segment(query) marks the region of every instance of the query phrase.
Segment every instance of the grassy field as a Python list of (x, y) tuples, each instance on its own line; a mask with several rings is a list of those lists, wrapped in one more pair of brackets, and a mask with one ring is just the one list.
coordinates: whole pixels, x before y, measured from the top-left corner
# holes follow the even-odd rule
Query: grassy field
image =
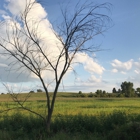
[[(62, 115), (75, 115), (79, 114), (84, 115), (98, 115), (102, 113), (108, 114), (115, 110), (118, 111), (126, 112), (128, 114), (140, 114), (140, 98), (92, 98), (86, 97), (82, 98), (80, 97), (76, 97), (76, 93), (59, 93), (56, 99), (55, 107), (53, 116)], [(40, 113), (44, 113), (46, 109), (46, 97), (44, 93), (33, 93), (30, 98), (29, 98), (25, 104), (25, 106), (35, 111), (39, 111)], [(9, 108), (16, 107), (17, 105), (17, 103), (13, 102), (9, 94), (6, 95), (0, 95), (0, 110), (3, 110)], [(23, 100), (26, 96), (28, 94), (20, 94), (18, 98), (21, 100)], [(25, 115), (28, 114), (28, 112), (26, 112)]]
[[(77, 140), (92, 139), (120, 139), (121, 136), (124, 139), (131, 139), (137, 139), (136, 131), (140, 131), (140, 98), (102, 98), (76, 97), (76, 93), (59, 93), (57, 97), (53, 115), (52, 120), (52, 132), (53, 136), (48, 137), (45, 133), (43, 127), (41, 119), (35, 116), (24, 110), (18, 110), (20, 109), (13, 110), (6, 112), (0, 113), (0, 139), (21, 139), (25, 138), (26, 139), (43, 140), (47, 138), (51, 140), (58, 139), (62, 140), (63, 138), (68, 140), (72, 138)], [(47, 111), (46, 108), (46, 98), (44, 93), (33, 93), (25, 104), (25, 106), (45, 116)], [(0, 112), (8, 108), (13, 108), (18, 106), (17, 103), (13, 102), (8, 94), (6, 95), (0, 95)], [(22, 101), (27, 94), (20, 94), (18, 98)], [(120, 135), (115, 136), (115, 133), (120, 133)], [(130, 131), (132, 135), (126, 134)], [(17, 130), (17, 135), (13, 131)], [(27, 132), (30, 135), (27, 138)], [(37, 133), (40, 136), (36, 136)]]

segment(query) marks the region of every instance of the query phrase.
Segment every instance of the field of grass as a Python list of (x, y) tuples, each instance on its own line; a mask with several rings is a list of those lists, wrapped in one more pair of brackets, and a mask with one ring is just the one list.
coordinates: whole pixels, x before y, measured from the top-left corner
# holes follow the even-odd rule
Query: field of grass
[[(60, 139), (61, 140), (66, 139), (68, 140), (72, 138), (76, 140), (93, 139), (117, 139), (123, 138), (123, 140), (130, 138), (128, 139), (138, 139), (140, 138), (137, 134), (140, 130), (140, 98), (92, 98), (86, 97), (84, 98), (80, 97), (76, 97), (76, 93), (59, 93), (57, 97), (53, 115), (52, 120), (52, 125), (51, 127), (52, 131), (52, 135), (48, 137), (44, 131), (44, 126), (42, 120), (36, 116), (35, 116), (24, 110), (17, 109), (6, 112), (0, 113), (0, 139), (10, 139), (8, 140), (19, 139), (17, 140), (24, 139), (45, 140), (46, 138), (50, 140), (56, 140)], [(45, 116), (47, 111), (46, 108), (46, 98), (44, 93), (33, 93), (29, 99), (25, 104), (25, 106)], [(18, 106), (17, 103), (13, 102), (8, 94), (6, 95), (0, 95), (0, 112), (8, 108), (13, 108)], [(20, 94), (18, 98), (22, 100), (28, 94)]]

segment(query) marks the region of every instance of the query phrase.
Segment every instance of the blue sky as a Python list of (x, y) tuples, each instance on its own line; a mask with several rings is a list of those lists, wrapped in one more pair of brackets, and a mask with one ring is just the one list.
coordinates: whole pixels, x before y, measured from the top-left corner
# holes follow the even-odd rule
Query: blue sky
[[(117, 89), (120, 88), (121, 83), (125, 81), (129, 81), (134, 83), (134, 88), (140, 87), (140, 38), (139, 40), (140, 34), (140, 0), (131, 1), (133, 0), (100, 0), (100, 3), (108, 2), (112, 4), (111, 11), (109, 15), (112, 19), (113, 23), (113, 27), (106, 31), (103, 36), (99, 36), (94, 39), (94, 44), (101, 45), (101, 49), (105, 49), (104, 51), (96, 52), (92, 57), (87, 54), (81, 61), (82, 65), (77, 65), (74, 67), (78, 75), (74, 75), (71, 71), (65, 76), (63, 81), (64, 87), (61, 84), (60, 91), (78, 91), (80, 90), (84, 92), (94, 92), (98, 89), (106, 90), (107, 92), (111, 92), (114, 87)], [(1, 71), (0, 69), (1, 75), (1, 82), (5, 82), (11, 85), (16, 88), (22, 87), (27, 90), (34, 89), (40, 85), (34, 78), (31, 80), (25, 80), (24, 75), (21, 75), (19, 82), (16, 78), (11, 81), (3, 77), (5, 70), (3, 70), (5, 62), (1, 60), (0, 65)], [(47, 1), (43, 0), (40, 2), (45, 9), (47, 14), (48, 20), (52, 22), (52, 23), (61, 18), (60, 5), (62, 2), (62, 0), (54, 0), (46, 2)], [(0, 10), (1, 20), (4, 15), (7, 16), (9, 12), (8, 10), (14, 6), (16, 0), (11, 0), (12, 5), (6, 6), (9, 0), (0, 0)], [(2, 84), (0, 86), (2, 92), (6, 92)], [(76, 3), (74, 0), (71, 4), (72, 8)], [(8, 77), (12, 79), (13, 78), (9, 73)], [(65, 0), (65, 4), (69, 1)], [(31, 79), (28, 76), (27, 79)], [(19, 0), (21, 4), (21, 0)], [(8, 7), (6, 8), (3, 7)]]

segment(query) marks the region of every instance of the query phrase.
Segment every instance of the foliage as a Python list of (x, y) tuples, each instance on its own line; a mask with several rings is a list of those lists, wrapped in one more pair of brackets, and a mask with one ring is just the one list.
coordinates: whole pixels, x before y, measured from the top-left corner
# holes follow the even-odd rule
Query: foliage
[(28, 140), (32, 139), (37, 140), (45, 140), (43, 139), (52, 140), (62, 140), (67, 138), (68, 140), (72, 139), (77, 140), (84, 140), (88, 139), (91, 140), (96, 138), (99, 140), (105, 140), (110, 139), (114, 140), (121, 139), (126, 140), (131, 138), (132, 140), (135, 139), (139, 139), (140, 137), (139, 133), (140, 129), (140, 115), (128, 115), (124, 112), (120, 111), (113, 111), (112, 113), (108, 114), (101, 113), (101, 114), (97, 116), (87, 115), (83, 115), (79, 114), (72, 116), (74, 115), (57, 115), (53, 121), (52, 120), (51, 131), (50, 135), (46, 134), (42, 120), (40, 118), (33, 116), (24, 116), (24, 115), (17, 112), (11, 116), (3, 116), (3, 120), (0, 120), (0, 139), (7, 140), (7, 139), (14, 140), (16, 139), (21, 140)]
[(140, 138), (139, 131), (140, 133), (140, 122), (128, 122), (127, 124), (123, 125), (122, 126), (117, 128), (108, 135), (107, 138), (113, 140), (121, 140), (119, 139), (128, 140), (139, 140)]
[(139, 87), (135, 89), (137, 90), (136, 91), (140, 93), (140, 87)]
[(105, 90), (101, 91), (103, 90), (97, 90), (96, 93), (97, 96), (95, 97), (107, 97), (108, 95)]
[(136, 92), (135, 93), (137, 94), (134, 94), (138, 96), (136, 97), (140, 97), (140, 88), (138, 88), (140, 87), (136, 88)]
[(118, 93), (121, 93), (121, 89), (118, 89)]
[(37, 89), (37, 92), (43, 92), (42, 89)]
[(90, 93), (86, 96), (90, 97), (94, 97), (94, 94), (92, 93)]
[(126, 97), (133, 97), (134, 96), (134, 92), (133, 83), (129, 82), (125, 82), (127, 81), (123, 82), (122, 82), (121, 86), (122, 92), (125, 96)]
[(77, 97), (87, 97), (87, 95), (86, 94), (81, 92), (80, 90), (79, 93), (78, 92)]
[(120, 94), (119, 93), (117, 97), (123, 97), (124, 99), (125, 95), (121, 93)]
[(35, 93), (33, 90), (28, 93)]
[(112, 93), (116, 93), (117, 92), (115, 87), (114, 89), (113, 87)]
[(79, 94), (82, 94), (82, 91), (79, 91)]
[(106, 94), (106, 91), (104, 89), (102, 93), (105, 94)]
[(102, 90), (97, 90), (96, 93), (97, 95), (102, 94)]

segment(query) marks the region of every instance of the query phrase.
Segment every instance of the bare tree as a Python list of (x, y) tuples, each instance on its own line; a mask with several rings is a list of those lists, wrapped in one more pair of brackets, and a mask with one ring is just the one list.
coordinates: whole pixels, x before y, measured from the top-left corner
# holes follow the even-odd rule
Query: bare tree
[[(68, 7), (62, 9), (62, 13), (63, 21), (61, 24), (54, 27), (50, 25), (50, 28), (53, 32), (56, 38), (54, 46), (50, 46), (45, 44), (44, 42), (47, 36), (43, 36), (44, 33), (39, 31), (40, 25), (45, 19), (40, 20), (40, 21), (30, 17), (30, 13), (37, 4), (36, 0), (32, 1), (30, 0), (26, 0), (26, 4), (25, 8), (21, 13), (21, 14), (8, 20), (1, 23), (0, 27), (5, 29), (6, 36), (0, 36), (0, 45), (3, 50), (2, 55), (6, 56), (12, 60), (10, 64), (13, 66), (18, 65), (18, 68), (15, 70), (27, 70), (38, 77), (45, 91), (46, 95), (46, 100), (47, 108), (48, 112), (46, 117), (41, 116), (37, 112), (36, 114), (40, 116), (45, 120), (46, 124), (47, 131), (51, 130), (50, 129), (51, 119), (54, 107), (55, 101), (59, 86), (65, 74), (71, 66), (76, 54), (80, 52), (88, 52), (88, 53), (97, 51), (98, 49), (97, 47), (92, 45), (88, 46), (86, 43), (90, 41), (97, 35), (101, 34), (105, 31), (110, 27), (110, 18), (106, 14), (100, 13), (103, 9), (107, 11), (110, 10), (110, 4), (108, 3), (99, 4), (95, 4), (91, 2), (90, 3), (86, 2), (82, 4), (80, 2), (75, 6), (74, 11), (70, 15), (70, 11), (68, 11)], [(49, 84), (46, 85), (45, 80), (43, 75), (43, 71), (52, 73), (53, 78), (50, 82), (52, 82), (54, 87), (53, 94), (52, 98), (50, 98), (48, 88)], [(28, 109), (24, 107), (22, 103), (18, 102), (22, 108), (28, 110)], [(13, 99), (18, 100), (14, 94)]]

